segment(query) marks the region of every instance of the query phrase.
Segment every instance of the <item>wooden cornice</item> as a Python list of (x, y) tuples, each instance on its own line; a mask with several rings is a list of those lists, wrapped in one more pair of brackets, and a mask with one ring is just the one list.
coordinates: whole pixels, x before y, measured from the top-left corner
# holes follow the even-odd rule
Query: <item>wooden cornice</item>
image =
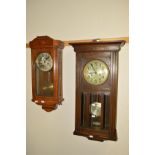
[[(129, 43), (129, 37), (120, 37), (116, 38), (98, 38), (94, 39), (80, 40), (73, 40), (63, 41), (65, 46), (70, 46), (70, 43), (80, 43), (95, 42), (110, 42), (117, 41), (121, 40), (126, 42), (124, 43)], [(29, 43), (26, 43), (26, 48), (29, 48)]]

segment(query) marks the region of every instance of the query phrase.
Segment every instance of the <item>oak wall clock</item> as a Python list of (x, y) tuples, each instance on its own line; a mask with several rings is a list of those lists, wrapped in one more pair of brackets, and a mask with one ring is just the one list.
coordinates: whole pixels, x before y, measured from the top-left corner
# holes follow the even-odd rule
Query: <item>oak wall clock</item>
[(56, 40), (53, 39), (47, 36), (39, 36), (30, 42), (31, 54), (32, 77), (32, 101), (39, 105), (41, 105), (44, 110), (48, 112), (53, 110), (56, 109), (59, 104), (63, 101), (62, 86), (62, 50), (64, 46), (63, 42)]
[(124, 45), (125, 41), (111, 41), (109, 42), (101, 42), (75, 43), (71, 43), (76, 53), (76, 103), (75, 130), (73, 134), (87, 137), (88, 139), (101, 141), (108, 140), (117, 140), (116, 125), (116, 118), (117, 96), (118, 70), (118, 55), (122, 45)]

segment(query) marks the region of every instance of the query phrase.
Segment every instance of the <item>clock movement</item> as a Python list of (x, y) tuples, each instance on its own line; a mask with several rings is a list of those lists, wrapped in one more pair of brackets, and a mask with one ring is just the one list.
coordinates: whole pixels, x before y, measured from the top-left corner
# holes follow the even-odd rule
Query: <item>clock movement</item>
[(100, 141), (109, 140), (117, 140), (116, 123), (117, 94), (118, 72), (118, 56), (122, 45), (126, 42), (122, 40), (117, 41), (101, 42), (97, 42), (70, 43), (73, 47), (76, 54), (76, 104), (75, 125), (75, 129), (74, 134), (77, 135), (84, 136), (91, 140), (96, 140)]
[(63, 101), (62, 86), (62, 50), (64, 47), (64, 43), (58, 40), (55, 40), (47, 36), (39, 36), (30, 42), (31, 53), (31, 57), (32, 77), (32, 101), (39, 105), (41, 105), (44, 110), (48, 112), (53, 110), (56, 109), (59, 104)]

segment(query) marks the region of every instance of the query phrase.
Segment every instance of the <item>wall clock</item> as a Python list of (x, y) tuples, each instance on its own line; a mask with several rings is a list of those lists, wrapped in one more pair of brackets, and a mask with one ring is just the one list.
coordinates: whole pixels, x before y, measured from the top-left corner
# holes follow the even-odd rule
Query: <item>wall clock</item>
[(39, 36), (30, 42), (31, 54), (32, 77), (32, 101), (39, 105), (42, 105), (42, 108), (46, 111), (51, 111), (57, 108), (57, 104), (58, 106), (63, 101), (62, 86), (62, 50), (64, 46), (63, 42), (56, 40), (53, 39), (47, 36)]
[(76, 43), (71, 43), (76, 53), (76, 104), (75, 125), (75, 129), (74, 134), (77, 135), (84, 136), (91, 140), (96, 140), (100, 141), (109, 140), (117, 140), (116, 125), (116, 118), (117, 96), (117, 92), (118, 70), (118, 55), (122, 45), (124, 45), (125, 41), (111, 41), (109, 42), (98, 42)]

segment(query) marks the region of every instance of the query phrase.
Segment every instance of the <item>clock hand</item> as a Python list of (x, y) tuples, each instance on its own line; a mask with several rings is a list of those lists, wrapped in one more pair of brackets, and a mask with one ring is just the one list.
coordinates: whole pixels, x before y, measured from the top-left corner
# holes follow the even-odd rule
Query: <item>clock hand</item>
[(95, 73), (96, 74), (94, 71), (92, 72), (87, 73), (90, 74), (91, 74), (91, 75)]
[(96, 75), (97, 73), (93, 65), (91, 63), (91, 66), (93, 69), (95, 73)]

